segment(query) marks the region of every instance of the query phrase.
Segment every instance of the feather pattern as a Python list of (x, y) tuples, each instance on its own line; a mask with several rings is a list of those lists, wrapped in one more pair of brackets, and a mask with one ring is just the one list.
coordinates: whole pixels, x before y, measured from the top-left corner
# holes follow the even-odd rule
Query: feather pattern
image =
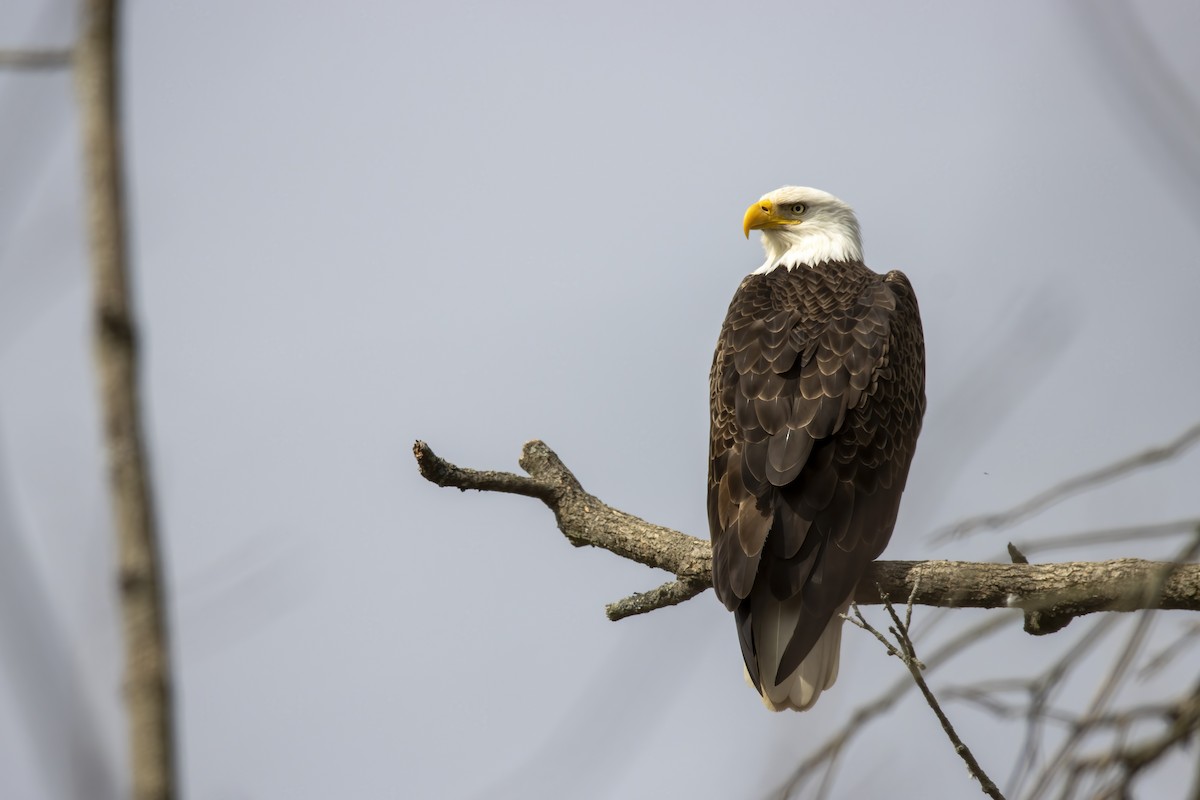
[(731, 302), (715, 353), (710, 382), (711, 436), (708, 503), (716, 595), (734, 614), (747, 675), (770, 709), (807, 709), (837, 676), (842, 613), (864, 569), (881, 553), (891, 536), (924, 412), (924, 346), (917, 302), (908, 279), (898, 271), (881, 277), (857, 260), (759, 271), (745, 278)]

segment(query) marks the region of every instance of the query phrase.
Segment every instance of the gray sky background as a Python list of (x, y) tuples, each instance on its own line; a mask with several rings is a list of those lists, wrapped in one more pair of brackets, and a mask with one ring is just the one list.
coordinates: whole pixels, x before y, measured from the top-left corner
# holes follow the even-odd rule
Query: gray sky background
[[(1017, 529), (938, 546), (928, 533), (966, 515), (1005, 508), (1064, 478), (1175, 436), (1196, 420), (1200, 227), (1200, 6), (1193, 3), (666, 4), (169, 2), (127, 3), (125, 92), (135, 267), (144, 335), (147, 414), (169, 576), (186, 797), (199, 799), (292, 798), (759, 797), (855, 709), (901, 674), (873, 640), (848, 629), (839, 683), (810, 714), (768, 715), (744, 683), (732, 621), (712, 596), (616, 625), (604, 620), (603, 605), (665, 578), (602, 552), (568, 547), (545, 509), (529, 499), (440, 491), (417, 476), (408, 448), (419, 437), (460, 465), (512, 469), (525, 439), (546, 439), (593, 494), (625, 510), (703, 537), (708, 363), (725, 308), (741, 277), (762, 262), (759, 242), (741, 238), (742, 211), (763, 192), (791, 182), (824, 188), (855, 205), (872, 267), (905, 270), (919, 292), (928, 344), (930, 410), (889, 558), (1002, 559), (1004, 541), (1196, 515), (1200, 452), (1060, 505)], [(110, 531), (90, 356), (77, 129), (69, 75), (0, 75), (0, 797), (115, 799), (126, 785)], [(974, 791), (928, 708), (910, 698), (859, 740), (843, 760), (838, 796), (967, 796)], [(1018, 625), (934, 676), (934, 689), (1047, 665), (1069, 639), (1025, 637)], [(12, 0), (0, 6), (0, 47), (65, 43), (73, 30), (73, 2)], [(947, 709), (994, 778), (1005, 781), (1021, 730), (954, 702)], [(1167, 556), (1178, 541), (1098, 546), (1071, 557)], [(1144, 784), (1164, 798), (1195, 770), (1178, 758)], [(1139, 692), (1195, 681), (1196, 653)], [(1072, 691), (1085, 702), (1103, 676), (1099, 661)], [(1187, 620), (1162, 614), (1157, 633), (1168, 642)], [(979, 615), (959, 611), (928, 643)]]

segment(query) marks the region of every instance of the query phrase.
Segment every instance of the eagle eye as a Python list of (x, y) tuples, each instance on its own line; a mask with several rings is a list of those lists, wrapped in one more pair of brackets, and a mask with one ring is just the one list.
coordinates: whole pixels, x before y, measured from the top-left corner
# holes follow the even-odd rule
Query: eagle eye
[(798, 216), (803, 214), (806, 209), (805, 205), (802, 203), (796, 203), (791, 206), (792, 213)]

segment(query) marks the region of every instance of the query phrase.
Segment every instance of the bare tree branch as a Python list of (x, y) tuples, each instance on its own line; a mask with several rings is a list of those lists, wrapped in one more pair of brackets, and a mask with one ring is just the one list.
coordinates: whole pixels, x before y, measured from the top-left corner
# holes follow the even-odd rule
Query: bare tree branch
[(73, 59), (73, 51), (69, 49), (38, 49), (16, 50), (0, 49), (0, 69), (25, 70), (31, 71), (64, 69), (70, 67)]
[[(1015, 563), (974, 563), (941, 561), (875, 562), (860, 583), (855, 599), (859, 605), (881, 603), (879, 590), (894, 596), (907, 595), (912, 603), (942, 607), (1013, 608), (1023, 610), (1028, 633), (1043, 634), (1060, 630), (1075, 618), (1095, 612), (1155, 609), (1200, 610), (1200, 564), (1121, 559), (1107, 561), (1032, 564), (1013, 546), (1009, 552)], [(587, 493), (560, 459), (541, 441), (526, 443), (519, 463), (529, 475), (462, 469), (438, 457), (421, 441), (413, 446), (420, 473), (437, 485), (515, 493), (537, 498), (553, 511), (560, 530), (574, 546), (598, 546), (640, 563), (672, 573), (676, 577), (655, 590), (608, 605), (609, 618), (618, 619), (684, 601), (710, 586), (711, 550), (708, 542), (646, 521), (609, 506)], [(1019, 690), (1027, 693), (1027, 727), (1021, 762), (1017, 767), (1015, 792), (1034, 773), (1042, 746), (1041, 722), (1049, 720), (1066, 724), (1069, 744), (1045, 762), (1033, 794), (1041, 793), (1047, 773), (1056, 770), (1069, 797), (1090, 774), (1079, 760), (1071, 760), (1072, 748), (1090, 731), (1108, 727), (1116, 738), (1114, 752), (1126, 748), (1133, 721), (1149, 714), (1105, 711), (1109, 689), (1103, 691), (1088, 713), (1077, 717), (1050, 705), (1068, 676), (1114, 627), (1118, 617), (1102, 617), (1048, 672), (1034, 679), (964, 690), (956, 695), (1007, 716), (1016, 714), (1013, 705), (990, 696), (990, 692)], [(820, 796), (830, 788), (837, 763), (849, 740), (869, 722), (891, 707), (914, 684), (929, 698), (932, 693), (917, 680), (904, 680), (872, 704), (860, 708), (852, 719), (799, 767), (777, 793), (783, 798), (821, 773)], [(1154, 528), (1155, 533), (1179, 533), (1188, 520)], [(901, 646), (908, 623), (896, 618), (894, 631)], [(980, 783), (987, 793), (1000, 791), (984, 776)], [(1008, 614), (991, 620), (994, 630), (1008, 623)], [(1129, 674), (1130, 655), (1124, 662), (1117, 680)], [(1182, 552), (1179, 561), (1190, 561), (1195, 551)], [(915, 653), (895, 650), (902, 657), (915, 660)], [(943, 712), (948, 737), (955, 739)], [(1129, 532), (1111, 531), (1111, 539)], [(934, 697), (930, 707), (941, 710)], [(956, 752), (966, 753), (955, 741)]]
[[(1200, 610), (1200, 565), (1118, 559), (1109, 561), (1030, 564), (1003, 564), (939, 561), (883, 561), (872, 564), (854, 599), (861, 605), (880, 603), (875, 584), (894, 597), (912, 595), (915, 603), (942, 607), (1015, 608), (1038, 612), (1035, 634), (1059, 630), (1076, 617), (1100, 611), (1129, 611), (1146, 608)], [(529, 476), (460, 468), (440, 458), (423, 442), (415, 442), (414, 453), (421, 475), (440, 486), (516, 493), (540, 499), (554, 512), (559, 528), (572, 544), (600, 547), (621, 556), (674, 574), (679, 585), (671, 584), (610, 606), (619, 618), (681, 602), (711, 585), (711, 548), (709, 542), (646, 521), (609, 506), (587, 493), (557, 455), (539, 440), (526, 443), (520, 461)], [(1148, 592), (1146, 587), (1157, 587), (1161, 580), (1161, 592)]]
[(1200, 440), (1200, 423), (1196, 423), (1171, 442), (1116, 461), (1101, 468), (1066, 480), (1005, 511), (971, 517), (934, 533), (934, 541), (943, 541), (985, 530), (996, 530), (1013, 525), (1073, 495), (1111, 481), (1140, 468), (1174, 458)]
[(626, 617), (646, 613), (652, 610), (682, 603), (703, 592), (709, 585), (706, 581), (693, 579), (670, 581), (655, 589), (645, 593), (635, 593), (621, 600), (606, 606), (606, 616), (612, 621), (618, 621)]
[(119, 133), (118, 10), (117, 0), (86, 0), (82, 7), (81, 36), (74, 62), (87, 170), (86, 195), (93, 270), (95, 351), (107, 442), (110, 486), (118, 548), (121, 603), (126, 651), (125, 686), (130, 729), (133, 787), (135, 800), (169, 800), (176, 792), (168, 639), (164, 616), (159, 553), (148, 466), (139, 412), (137, 338), (129, 284), (121, 145)]
[[(459, 468), (435, 455), (425, 442), (415, 442), (413, 450), (421, 475), (438, 485), (459, 488), (512, 492), (541, 499), (555, 514), (560, 530), (574, 546), (596, 546), (642, 564), (671, 572), (682, 582), (702, 582), (701, 591), (711, 585), (711, 549), (708, 542), (646, 521), (609, 506), (583, 490), (577, 479), (548, 446), (537, 440), (525, 444), (519, 463), (531, 477), (499, 472), (481, 472)], [(648, 605), (638, 613), (654, 610)]]

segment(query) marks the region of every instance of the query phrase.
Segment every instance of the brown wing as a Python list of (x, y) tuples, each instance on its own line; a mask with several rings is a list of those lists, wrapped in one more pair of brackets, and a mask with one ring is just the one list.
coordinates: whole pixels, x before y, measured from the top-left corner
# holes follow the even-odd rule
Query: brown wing
[(715, 355), (711, 377), (712, 420), (708, 504), (716, 594), (735, 615), (749, 675), (759, 687), (759, 671), (749, 600), (753, 586), (765, 580), (773, 597), (781, 601), (802, 595), (803, 612), (773, 674), (780, 680), (795, 670), (852, 590), (868, 564), (881, 553), (891, 535), (924, 410), (924, 355), (919, 313), (910, 284), (901, 272), (880, 276), (860, 264), (841, 263), (752, 275), (743, 281), (730, 306)]

